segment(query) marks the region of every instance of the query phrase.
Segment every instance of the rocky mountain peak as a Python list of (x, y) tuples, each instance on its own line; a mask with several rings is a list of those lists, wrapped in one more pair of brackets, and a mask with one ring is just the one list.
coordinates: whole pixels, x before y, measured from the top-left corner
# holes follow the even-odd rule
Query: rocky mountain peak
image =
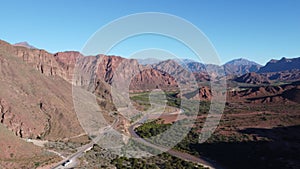
[(37, 48), (29, 44), (29, 43), (25, 41), (23, 42), (15, 43), (14, 46), (18, 46), (25, 47), (29, 49), (37, 49)]
[(266, 65), (260, 68), (259, 73), (277, 72), (287, 71), (296, 70), (300, 70), (300, 57), (296, 58), (289, 59), (284, 57), (279, 60), (275, 60), (273, 59), (269, 61)]

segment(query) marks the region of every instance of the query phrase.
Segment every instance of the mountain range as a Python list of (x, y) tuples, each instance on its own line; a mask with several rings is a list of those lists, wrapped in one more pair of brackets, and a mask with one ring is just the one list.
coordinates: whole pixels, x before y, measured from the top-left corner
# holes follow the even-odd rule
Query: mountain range
[[(243, 58), (239, 58), (230, 61), (220, 66), (211, 64), (205, 64), (191, 60), (187, 59), (180, 60), (178, 59), (172, 59), (161, 61), (155, 59), (155, 62), (147, 63), (143, 59), (143, 65), (149, 65), (156, 69), (162, 70), (162, 68), (170, 72), (175, 73), (182, 78), (190, 76), (188, 72), (191, 72), (195, 75), (200, 74), (207, 76), (217, 74), (223, 74), (222, 71), (230, 79), (242, 83), (260, 84), (262, 83), (267, 84), (276, 81), (290, 81), (299, 80), (300, 78), (299, 72), (300, 68), (300, 58), (294, 58), (290, 59), (284, 58), (277, 60), (272, 59), (264, 66), (257, 63)], [(185, 71), (180, 76), (178, 72), (182, 72), (183, 68), (189, 71), (187, 72)], [(210, 72), (206, 73), (208, 69)]]
[[(300, 80), (300, 58), (289, 59), (283, 58), (280, 60), (272, 60), (263, 66), (251, 61), (244, 59), (235, 59), (221, 66), (213, 65), (207, 65), (189, 60), (185, 60), (185, 63), (180, 63), (176, 60), (167, 60), (148, 65), (140, 65), (136, 59), (127, 59), (117, 56), (111, 56), (101, 55), (85, 57), (78, 52), (73, 51), (63, 52), (52, 54), (44, 50), (34, 48), (29, 45), (24, 46), (16, 45), (12, 45), (4, 41), (0, 41), (0, 47), (1, 81), (0, 85), (2, 90), (0, 91), (1, 109), (1, 123), (4, 124), (17, 135), (21, 137), (38, 137), (57, 138), (58, 135), (63, 138), (71, 134), (76, 134), (80, 128), (75, 116), (70, 116), (72, 104), (71, 90), (72, 84), (78, 86), (82, 86), (98, 95), (99, 97), (104, 99), (101, 104), (109, 108), (114, 109), (111, 103), (111, 90), (110, 86), (116, 82), (121, 83), (123, 79), (131, 79), (130, 83), (124, 82), (124, 87), (128, 86), (130, 91), (145, 91), (160, 88), (166, 90), (178, 90), (178, 83), (187, 84), (193, 79), (197, 82), (206, 82), (210, 81), (211, 76), (218, 76), (219, 69), (224, 69), (227, 76), (227, 80), (240, 83), (257, 84), (269, 84), (275, 82), (290, 82)], [(85, 76), (79, 74), (74, 75), (74, 69), (77, 61), (78, 67), (85, 72)], [(39, 117), (31, 117), (31, 112), (26, 110), (37, 111)], [(32, 129), (31, 127), (38, 123), (45, 124), (39, 128)], [(61, 123), (52, 122), (52, 119), (66, 119)], [(207, 67), (216, 71), (211, 74), (206, 72)], [(63, 102), (66, 104), (62, 108), (57, 102)], [(37, 107), (36, 104), (43, 104), (42, 108)], [(19, 103), (12, 108), (12, 103)], [(28, 118), (37, 120), (27, 120)], [(69, 128), (75, 129), (70, 131)]]
[(281, 72), (295, 70), (299, 70), (300, 68), (300, 57), (298, 58), (294, 58), (290, 59), (283, 57), (282, 59), (278, 60), (273, 59), (270, 61), (263, 67), (256, 72), (260, 73), (264, 73), (277, 72)]
[[(290, 59), (272, 60), (263, 66), (245, 59), (235, 59), (220, 66), (216, 65), (199, 63), (192, 60), (179, 61), (175, 59), (156, 61), (150, 64), (140, 63), (135, 59), (128, 59), (117, 56), (109, 56), (101, 54), (94, 56), (84, 56), (80, 53), (75, 51), (58, 52), (53, 54), (41, 49), (36, 48), (26, 43), (12, 45), (0, 39), (0, 124), (0, 135), (9, 133), (10, 142), (11, 146), (25, 144), (20, 138), (27, 139), (39, 139), (51, 141), (58, 141), (79, 135), (84, 132), (77, 117), (73, 104), (72, 87), (79, 87), (97, 96), (97, 102), (103, 110), (103, 114), (110, 121), (108, 112), (117, 111), (112, 99), (112, 90), (117, 83), (120, 87), (118, 92), (124, 92), (128, 89), (131, 93), (150, 91), (154, 89), (161, 89), (167, 91), (178, 91), (182, 85), (188, 89), (193, 79), (197, 83), (197, 87), (186, 90), (182, 97), (195, 100), (208, 101), (213, 97), (209, 84), (212, 77), (217, 79), (225, 78), (229, 84), (242, 84), (249, 87), (241, 90), (231, 86), (227, 90), (227, 97), (229, 101), (256, 103), (284, 103), (289, 102), (294, 103), (299, 101), (299, 85), (296, 81), (300, 80), (300, 69), (299, 58)], [(15, 146), (13, 152), (25, 152), (33, 157), (56, 159), (53, 154), (49, 157), (44, 157), (41, 149), (24, 150), (24, 148)], [(11, 147), (1, 146), (0, 152), (11, 152)], [(0, 159), (9, 158), (10, 154), (0, 154)], [(275, 82), (286, 83), (275, 86), (267, 86)], [(130, 123), (123, 119), (124, 125)], [(220, 73), (223, 69), (225, 74)], [(31, 163), (29, 167), (35, 165)]]
[[(261, 65), (253, 61), (250, 61), (244, 58), (240, 58), (231, 60), (220, 66), (211, 64), (205, 64), (195, 61), (191, 59), (168, 59), (173, 60), (177, 62), (181, 66), (187, 69), (192, 72), (203, 72), (207, 69), (224, 69), (225, 75), (242, 75), (248, 73), (255, 72), (261, 74), (261, 73), (282, 72), (290, 71), (294, 69), (296, 70), (300, 69), (300, 58), (293, 58), (289, 59), (284, 57), (279, 60), (272, 59), (264, 66)], [(142, 65), (151, 65), (154, 67), (156, 67), (152, 65), (164, 64), (166, 67), (168, 60), (163, 60), (155, 58), (147, 58), (143, 59), (137, 59), (138, 63)], [(14, 46), (19, 46), (24, 47), (30, 49), (38, 49), (31, 45), (27, 41), (14, 44)]]
[[(283, 58), (279, 60), (272, 59), (264, 66), (252, 61), (242, 58), (232, 60), (220, 66), (211, 64), (205, 64), (189, 59), (176, 59), (162, 60), (154, 58), (140, 59), (134, 60), (136, 59), (125, 59), (120, 57), (121, 60), (132, 60), (135, 64), (139, 64), (139, 68), (145, 69), (144, 71), (149, 71), (144, 68), (149, 67), (155, 69), (151, 71), (159, 71), (169, 73), (173, 77), (176, 73), (177, 78), (185, 81), (189, 78), (195, 77), (197, 81), (209, 81), (211, 76), (221, 76), (224, 74), (228, 77), (226, 78), (240, 83), (263, 84), (268, 84), (272, 82), (279, 81), (292, 81), (299, 80), (300, 78), (299, 72), (300, 68), (300, 58), (293, 58), (291, 59)], [(58, 58), (61, 65), (67, 66), (72, 68), (72, 63), (74, 66), (76, 58), (74, 58), (74, 55), (80, 55), (80, 58), (84, 56), (77, 52), (59, 52), (53, 55)], [(14, 46), (24, 47), (28, 49), (38, 49), (26, 42), (15, 43)], [(64, 75), (60, 75), (64, 78), (66, 78), (70, 81), (72, 77), (71, 73), (69, 68), (66, 73), (64, 70), (60, 70), (60, 74), (66, 74)], [(58, 70), (51, 69), (51, 71), (47, 69), (48, 65), (43, 65), (43, 70), (52, 72)], [(151, 87), (156, 86), (159, 85), (155, 85), (153, 79)], [(67, 64), (63, 62), (69, 62)], [(116, 61), (119, 63), (121, 61)], [(113, 56), (110, 58), (114, 58)], [(139, 85), (142, 86), (146, 85)]]

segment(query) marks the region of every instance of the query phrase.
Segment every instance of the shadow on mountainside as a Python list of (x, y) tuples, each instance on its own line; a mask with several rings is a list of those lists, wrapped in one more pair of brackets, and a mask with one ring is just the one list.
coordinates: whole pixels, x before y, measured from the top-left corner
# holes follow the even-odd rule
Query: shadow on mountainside
[(264, 137), (266, 141), (259, 140), (255, 141), (245, 142), (227, 142), (213, 143), (195, 144), (191, 145), (191, 149), (196, 150), (199, 154), (212, 159), (223, 166), (229, 169), (281, 169), (286, 168), (293, 169), (300, 168), (300, 138), (299, 133), (300, 129), (300, 125), (295, 126), (285, 127), (278, 127), (270, 129), (254, 128), (250, 128), (243, 130), (239, 131), (239, 133), (256, 135), (258, 137)]

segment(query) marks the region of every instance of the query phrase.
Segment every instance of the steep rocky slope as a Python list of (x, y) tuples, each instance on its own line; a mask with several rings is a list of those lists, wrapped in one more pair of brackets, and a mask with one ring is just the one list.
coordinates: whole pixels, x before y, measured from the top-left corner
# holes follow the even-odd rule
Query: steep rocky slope
[[(141, 66), (136, 59), (127, 59), (117, 56), (109, 56), (101, 55), (85, 57), (78, 52), (71, 51), (52, 54), (44, 50), (34, 49), (12, 45), (0, 40), (0, 77), (1, 83), (0, 98), (1, 122), (18, 136), (23, 137), (45, 137), (49, 139), (55, 139), (67, 137), (83, 132), (78, 122), (73, 108), (72, 95), (72, 85), (84, 87), (91, 92), (95, 93), (100, 99), (99, 104), (106, 109), (114, 110), (114, 106), (111, 97), (111, 89), (116, 84), (135, 92), (155, 89), (160, 88), (166, 90), (176, 90), (179, 84), (188, 84), (191, 80), (202, 81), (210, 81), (210, 76), (204, 72), (193, 72), (188, 70), (177, 62), (173, 60), (167, 60), (151, 66)], [(259, 88), (258, 89), (250, 89), (229, 93), (229, 98), (234, 99), (239, 97), (249, 99), (255, 97), (261, 97), (273, 95), (277, 95), (288, 100), (294, 101), (293, 97), (287, 97), (287, 94), (280, 95), (289, 89), (278, 89)], [(234, 79), (239, 82), (256, 84), (265, 83), (269, 83), (269, 80), (278, 79), (287, 79), (296, 78), (300, 75), (290, 71), (283, 75), (277, 72), (265, 75), (253, 73), (249, 73)], [(247, 72), (252, 67), (238, 67), (242, 65), (252, 65), (260, 66), (254, 63), (240, 59), (229, 63), (227, 67), (235, 73)], [(211, 90), (207, 87), (202, 87), (194, 92), (188, 93), (185, 96), (192, 99), (211, 100)], [(194, 62), (187, 62), (191, 68), (202, 70), (204, 69), (202, 64), (194, 64)], [(205, 65), (205, 66), (219, 71), (220, 66), (212, 65)]]
[(297, 101), (299, 93), (297, 93), (299, 86), (300, 85), (292, 84), (286, 84), (288, 85), (272, 86), (251, 87), (243, 90), (237, 91), (233, 91), (228, 93), (228, 99), (231, 100), (245, 99), (250, 102), (255, 103), (281, 103), (292, 102), (296, 103), (300, 101)]
[(283, 57), (282, 59), (278, 60), (274, 60), (274, 59), (270, 61), (264, 66), (259, 69), (258, 73), (263, 73), (276, 72), (280, 72), (293, 70), (295, 69), (300, 70), (300, 58), (296, 58), (290, 59)]
[(14, 47), (8, 44), (3, 44), (2, 41), (0, 52), (0, 76), (1, 120), (3, 124), (17, 135), (21, 137), (39, 138), (58, 139), (73, 136), (82, 133), (83, 131), (78, 123), (76, 115), (73, 109), (72, 94), (72, 88), (70, 83), (58, 76), (49, 76), (54, 74), (54, 67), (43, 63), (50, 63), (57, 64), (50, 54), (41, 50), (32, 50), (22, 47)]
[(300, 103), (300, 86), (296, 87), (298, 88), (293, 88), (289, 90), (283, 92), (282, 95), (283, 97), (290, 100), (295, 102)]
[(186, 98), (189, 99), (195, 100), (206, 101), (210, 101), (212, 98), (212, 93), (210, 88), (206, 86), (202, 87), (198, 88), (200, 89), (194, 91), (194, 92), (187, 93), (182, 96)]
[(197, 82), (210, 81), (210, 77), (214, 77), (223, 78), (225, 74), (228, 78), (229, 77), (236, 75), (242, 75), (246, 73), (259, 71), (258, 70), (262, 66), (254, 62), (243, 59), (235, 59), (225, 64), (220, 66), (212, 64), (205, 64), (198, 62), (190, 60), (186, 61), (187, 60), (166, 60), (156, 64), (152, 64), (152, 67), (158, 70), (162, 70), (168, 72), (172, 72), (173, 77), (175, 75), (183, 82), (189, 81), (186, 79), (191, 79), (194, 74), (195, 77)]
[(234, 81), (242, 83), (257, 84), (270, 84), (270, 82), (268, 78), (266, 76), (252, 72), (253, 73), (247, 73), (239, 77), (235, 78), (234, 77)]
[(234, 81), (242, 83), (255, 84), (269, 84), (279, 82), (289, 82), (296, 81), (300, 80), (300, 70), (291, 70), (289, 71), (278, 72), (262, 73), (257, 73), (251, 72), (253, 73), (247, 73), (243, 75), (236, 77), (230, 78)]
[(173, 60), (167, 60), (162, 62), (161, 62), (157, 64), (152, 65), (153, 68), (157, 70), (163, 71), (171, 74), (172, 76), (178, 78), (176, 79), (182, 82), (186, 82), (186, 79), (190, 78), (192, 75), (192, 73), (179, 64), (177, 61)]
[[(269, 86), (271, 85), (266, 86), (248, 87), (237, 89), (239, 90), (228, 90), (227, 93), (227, 102), (231, 102), (264, 103), (299, 103), (300, 93), (300, 88), (299, 84), (293, 83), (292, 84), (288, 84), (277, 86)], [(209, 101), (212, 99), (213, 95), (210, 88), (205, 86), (204, 86), (194, 91), (189, 93), (186, 93), (182, 96), (188, 99), (204, 101)]]
[(185, 62), (181, 65), (184, 67), (188, 69), (193, 72), (205, 72), (207, 69), (212, 70), (217, 73), (218, 72), (222, 69), (223, 69), (225, 74), (228, 75), (240, 75), (251, 72), (255, 72), (258, 71), (261, 66), (261, 65), (258, 64), (252, 61), (250, 61), (246, 59), (241, 58), (239, 59), (235, 59), (228, 62), (220, 66), (211, 64), (205, 64), (198, 62), (193, 61)]
[(115, 84), (127, 83), (130, 90), (134, 91), (149, 90), (159, 88), (168, 90), (177, 88), (177, 83), (168, 73), (149, 68), (139, 65), (137, 61), (132, 59), (126, 59), (116, 56), (109, 56), (101, 55), (84, 57), (78, 52), (69, 51), (52, 54), (44, 50), (34, 49), (29, 49), (25, 47), (14, 46), (0, 40), (0, 79), (2, 82), (0, 83), (1, 115), (1, 122), (18, 136), (25, 137), (55, 139), (69, 137), (83, 132), (78, 122), (73, 108), (72, 91), (72, 85), (81, 86), (94, 93), (102, 99), (100, 105), (106, 108), (114, 109), (111, 103), (111, 87)]
[(191, 61), (187, 62), (181, 65), (184, 67), (188, 69), (193, 72), (205, 72), (206, 70), (206, 65), (198, 62), (194, 62)]
[(1, 124), (0, 125), (0, 168), (14, 169), (25, 168), (35, 168), (38, 166), (40, 166), (48, 164), (57, 162), (61, 159), (53, 154), (52, 153), (48, 153), (43, 150), (39, 147), (35, 146), (31, 143), (27, 143), (12, 133), (6, 128)]
[(226, 74), (231, 74), (240, 75), (251, 72), (255, 72), (258, 71), (261, 66), (261, 65), (258, 64), (252, 61), (250, 61), (246, 59), (241, 58), (239, 59), (235, 59), (231, 61), (230, 61), (223, 65), (224, 69)]
[(176, 90), (178, 86), (178, 85), (175, 79), (170, 75), (164, 72), (161, 72), (154, 69), (143, 69), (145, 70), (141, 70), (137, 75), (135, 75), (130, 84), (130, 90), (134, 92), (135, 91), (145, 91), (153, 89), (173, 90)]
[[(188, 84), (188, 83), (193, 81), (198, 82), (209, 81), (210, 79), (210, 77), (206, 71), (206, 68), (201, 66), (203, 66), (203, 64), (196, 62), (189, 62), (186, 64), (181, 63), (175, 60), (165, 60), (167, 61), (163, 61), (157, 64), (153, 64), (152, 67), (157, 70), (168, 73), (169, 74), (177, 81), (181, 84)], [(201, 71), (198, 71), (198, 69), (200, 70), (201, 68)]]

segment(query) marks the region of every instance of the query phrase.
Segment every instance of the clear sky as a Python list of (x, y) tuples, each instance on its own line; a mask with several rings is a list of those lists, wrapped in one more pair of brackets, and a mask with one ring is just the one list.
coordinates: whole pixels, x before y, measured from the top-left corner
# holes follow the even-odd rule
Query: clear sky
[[(186, 1), (170, 0), (137, 0), (133, 1), (113, 0), (107, 1), (93, 0), (51, 0), (47, 1), (29, 0), (10, 0), (0, 2), (0, 38), (11, 43), (26, 41), (36, 47), (45, 49), (53, 53), (58, 51), (75, 50), (80, 51), (85, 43), (93, 33), (106, 24), (120, 17), (131, 14), (143, 12), (160, 12), (172, 14), (183, 18), (197, 26), (208, 37), (219, 53), (222, 62), (241, 57), (264, 64), (272, 58), (278, 59), (283, 56), (290, 57), (300, 56), (300, 0), (193, 0)], [(115, 48), (111, 53), (127, 57), (133, 53), (143, 48), (172, 48), (172, 45), (166, 46), (159, 46), (159, 43), (155, 43), (156, 37), (147, 37), (134, 39)], [(184, 57), (192, 57), (190, 53), (180, 48), (176, 48), (175, 45), (172, 52)], [(141, 43), (142, 39), (146, 43)]]

